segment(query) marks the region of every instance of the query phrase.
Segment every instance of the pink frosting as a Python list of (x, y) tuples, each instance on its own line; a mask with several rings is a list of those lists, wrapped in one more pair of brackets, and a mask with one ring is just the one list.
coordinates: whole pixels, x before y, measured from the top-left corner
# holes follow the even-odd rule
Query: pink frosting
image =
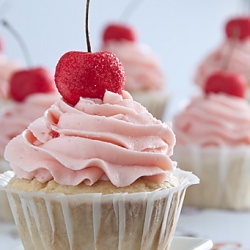
[(173, 126), (177, 141), (177, 145), (198, 145), (202, 147), (211, 146), (230, 145), (228, 146), (250, 145), (250, 107), (248, 103), (245, 99), (220, 94), (210, 94), (208, 97), (200, 96), (192, 99), (190, 103), (178, 114), (174, 118)]
[(21, 68), (21, 65), (16, 61), (12, 60), (8, 60), (7, 58), (0, 54), (0, 99), (7, 99), (8, 97), (9, 84), (8, 82), (12, 73), (17, 70)]
[(142, 90), (156, 90), (163, 89), (165, 85), (165, 77), (157, 59), (156, 58), (147, 47), (146, 47), (134, 42), (124, 41), (107, 41), (103, 46), (101, 50), (110, 51), (116, 54), (121, 61), (125, 69), (126, 75), (126, 80), (125, 89), (129, 91)]
[(227, 39), (222, 45), (213, 52), (207, 56), (203, 62), (199, 66), (195, 76), (195, 83), (202, 87), (204, 84), (208, 76), (214, 71), (222, 69), (226, 65), (227, 70), (230, 71), (237, 72), (245, 76), (249, 83), (250, 84), (250, 39), (242, 41), (235, 41)]
[(5, 107), (1, 109), (0, 114), (0, 126), (1, 130), (0, 143), (0, 156), (3, 156), (5, 147), (10, 140), (11, 139), (19, 134), (26, 129), (29, 124), (34, 120), (41, 116), (47, 108), (48, 108), (56, 101), (60, 98), (56, 91), (55, 93), (47, 94), (39, 93), (41, 94), (34, 94), (27, 97), (24, 102), (18, 103), (14, 102)]
[(175, 137), (171, 128), (166, 124), (156, 119), (141, 105), (133, 100), (126, 90), (121, 95), (106, 91), (103, 101), (98, 99), (81, 98), (75, 108), (60, 100), (49, 108), (44, 116), (35, 121), (20, 135), (10, 141), (5, 150), (5, 157), (19, 178), (25, 178), (29, 179), (37, 178), (41, 183), (53, 179), (59, 184), (70, 185), (76, 185), (83, 182), (90, 186), (99, 180), (108, 180), (118, 187), (128, 186), (139, 178), (144, 177), (159, 182), (166, 178), (168, 170), (174, 169), (177, 164), (170, 159), (175, 142)]

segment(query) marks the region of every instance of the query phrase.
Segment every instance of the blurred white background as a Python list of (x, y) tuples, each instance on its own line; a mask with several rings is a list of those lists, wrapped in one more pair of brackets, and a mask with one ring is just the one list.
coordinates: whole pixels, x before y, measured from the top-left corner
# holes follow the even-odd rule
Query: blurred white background
[[(172, 99), (171, 106), (166, 114), (166, 119), (170, 119), (178, 107), (180, 101), (190, 96), (193, 90), (192, 82), (195, 70), (198, 64), (204, 57), (210, 51), (220, 43), (224, 37), (224, 24), (228, 17), (248, 12), (246, 0), (208, 0), (204, 1), (198, 0), (154, 0), (142, 0), (140, 6), (131, 13), (130, 17), (121, 19), (122, 13), (131, 0), (92, 0), (90, 7), (90, 33), (93, 50), (98, 50), (101, 40), (101, 33), (104, 26), (111, 21), (122, 21), (132, 25), (138, 30), (140, 42), (148, 45), (158, 57), (167, 76), (167, 88), (172, 92)], [(61, 55), (70, 50), (79, 50), (86, 51), (84, 19), (85, 19), (85, 0), (45, 0), (41, 1), (33, 0), (0, 0), (0, 19), (6, 19), (22, 36), (27, 45), (32, 58), (33, 66), (44, 65), (50, 68), (53, 73), (55, 66)], [(9, 57), (18, 59), (25, 63), (23, 54), (16, 40), (4, 27), (0, 25), (0, 34), (5, 42), (5, 54)]]

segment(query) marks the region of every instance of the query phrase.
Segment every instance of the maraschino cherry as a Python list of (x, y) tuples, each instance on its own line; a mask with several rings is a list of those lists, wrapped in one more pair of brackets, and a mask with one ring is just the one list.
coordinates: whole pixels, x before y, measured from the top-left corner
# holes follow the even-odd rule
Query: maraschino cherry
[(247, 82), (245, 78), (241, 75), (237, 73), (225, 71), (218, 71), (216, 72), (215, 72), (209, 76), (204, 87), (204, 90), (206, 94), (215, 93), (222, 93), (233, 96), (243, 98), (246, 96), (247, 86)]
[[(9, 83), (9, 93), (10, 97), (16, 101), (21, 102), (28, 96), (35, 93), (45, 93), (54, 92), (55, 88), (54, 84), (53, 77), (49, 70), (44, 67), (29, 67), (29, 68), (16, 71), (11, 75)], [(13, 34), (18, 41), (23, 51), (26, 58), (27, 64), (31, 64), (30, 59), (27, 48), (26, 48), (25, 44), (20, 36), (16, 31), (6, 20), (2, 20), (2, 24)]]
[(133, 29), (128, 25), (127, 25), (120, 23), (121, 24), (116, 23), (112, 23), (108, 25), (107, 25), (103, 33), (103, 42), (107, 42), (111, 40), (120, 41), (129, 41), (134, 42), (137, 40), (137, 36), (135, 30)]
[(242, 17), (236, 18), (229, 20), (226, 24), (225, 31), (228, 38), (235, 39), (244, 40), (250, 37), (250, 16), (248, 17)]
[(52, 76), (50, 71), (43, 67), (34, 67), (36, 68), (32, 68), (21, 70), (19, 70), (12, 74), (11, 78), (10, 79), (10, 85), (9, 90), (11, 98), (12, 98), (16, 101), (21, 102), (28, 96), (32, 94), (39, 93), (45, 93), (54, 92), (55, 90), (53, 79), (53, 76)]
[(56, 67), (55, 76), (55, 82), (59, 92), (67, 103), (74, 105), (79, 101), (80, 97), (98, 98), (102, 99), (106, 90), (121, 94), (125, 81), (125, 75), (123, 66), (115, 55), (110, 52), (100, 52), (92, 53), (91, 48), (88, 29), (88, 22), (89, 6), (90, 0), (86, 0), (86, 21), (85, 25), (86, 29), (86, 36), (88, 51), (89, 52), (73, 51), (68, 52), (61, 57)]
[[(107, 25), (104, 29), (102, 37), (103, 42), (105, 43), (112, 40), (113, 41), (126, 41), (135, 42), (137, 39), (137, 33), (134, 28), (133, 28), (129, 25), (121, 22), (117, 22), (115, 23), (111, 23)], [(121, 15), (120, 19), (128, 21), (128, 20), (139, 6), (140, 6), (143, 1), (138, 1), (130, 0), (123, 10), (121, 14)]]

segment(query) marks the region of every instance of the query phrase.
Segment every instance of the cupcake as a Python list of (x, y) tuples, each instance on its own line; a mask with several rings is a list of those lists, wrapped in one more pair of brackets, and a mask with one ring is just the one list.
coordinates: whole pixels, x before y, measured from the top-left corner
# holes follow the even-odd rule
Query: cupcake
[(245, 99), (247, 87), (247, 83), (244, 77), (238, 74), (230, 72), (220, 71), (209, 76), (204, 87), (203, 94), (192, 98), (186, 106), (174, 116), (173, 123), (173, 129), (176, 135), (176, 146), (173, 158), (178, 161), (179, 167), (185, 170), (194, 172), (200, 179), (200, 184), (198, 188), (192, 186), (188, 191), (185, 200), (186, 205), (204, 208), (212, 208), (242, 210), (250, 208), (250, 185), (248, 177), (250, 173), (250, 107), (248, 101)]
[[(5, 147), (10, 140), (22, 132), (34, 120), (42, 115), (46, 109), (48, 109), (60, 96), (54, 85), (53, 77), (47, 69), (38, 67), (40, 68), (36, 68), (25, 70), (18, 70), (11, 75), (9, 82), (9, 91), (8, 95), (11, 102), (0, 109), (0, 125), (1, 129), (0, 134), (0, 173), (10, 169), (8, 164), (3, 157)], [(5, 196), (2, 192), (0, 195), (1, 204), (0, 208), (0, 219), (11, 220), (12, 216), (6, 199), (3, 197)]]
[(207, 78), (211, 74), (216, 71), (226, 69), (233, 72), (238, 73), (242, 75), (247, 79), (248, 85), (248, 95), (249, 97), (250, 79), (250, 73), (249, 69), (250, 65), (250, 16), (243, 16), (229, 19), (225, 26), (225, 38), (218, 48), (216, 48), (213, 52), (209, 53), (207, 57), (202, 61), (197, 70), (195, 76), (195, 81), (196, 85), (202, 89)]
[(10, 141), (5, 150), (5, 157), (13, 170), (1, 175), (1, 184), (7, 193), (17, 227), (25, 249), (67, 250), (82, 249), (108, 249), (112, 250), (121, 249), (169, 249), (178, 219), (187, 187), (198, 182), (198, 178), (192, 174), (176, 168), (176, 162), (171, 160), (175, 139), (172, 129), (166, 124), (155, 118), (124, 89), (124, 73), (123, 68), (117, 57), (111, 52), (88, 53), (84, 52), (69, 52), (62, 56), (57, 65), (55, 75), (55, 82), (62, 97), (45, 112), (43, 116), (32, 122), (24, 132)]
[[(4, 53), (4, 43), (2, 38), (0, 36), (0, 110), (5, 106), (12, 102), (8, 94), (9, 92), (9, 82), (10, 78), (13, 73), (21, 68), (21, 64), (18, 62), (14, 60), (9, 59)], [(3, 192), (0, 192), (0, 199), (1, 203), (0, 210), (0, 219), (11, 219), (12, 217), (6, 196)], [(1, 154), (0, 152), (0, 173), (8, 169), (9, 169), (8, 166), (7, 162), (3, 159), (3, 149)], [(2, 140), (3, 139), (2, 134), (4, 132), (4, 128), (0, 125), (1, 130), (0, 135), (0, 145)]]
[(156, 57), (147, 46), (139, 43), (137, 39), (137, 35), (135, 30), (128, 26), (123, 24), (111, 24), (106, 26), (103, 32), (101, 50), (104, 51), (110, 51), (116, 54), (124, 66), (126, 77), (125, 90), (129, 91), (135, 100), (143, 104), (157, 119), (164, 119), (165, 109), (169, 98), (169, 94), (166, 89), (166, 81), (165, 76), (158, 60)]

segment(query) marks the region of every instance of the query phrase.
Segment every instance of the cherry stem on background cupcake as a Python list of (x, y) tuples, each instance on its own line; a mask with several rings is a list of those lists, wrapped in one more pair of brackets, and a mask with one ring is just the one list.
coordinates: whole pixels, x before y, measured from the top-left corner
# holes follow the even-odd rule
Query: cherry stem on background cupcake
[(91, 46), (89, 32), (88, 24), (89, 20), (89, 10), (90, 0), (86, 0), (86, 12), (85, 27), (86, 34), (87, 50), (89, 52), (91, 52)]
[(19, 44), (21, 48), (25, 58), (27, 66), (31, 66), (32, 65), (30, 56), (26, 45), (20, 34), (5, 20), (1, 20), (2, 25), (7, 28), (14, 37), (15, 37)]
[(144, 0), (130, 0), (129, 2), (123, 11), (121, 15), (121, 20), (128, 20), (132, 15), (135, 11), (141, 4)]
[(237, 28), (234, 32), (234, 34), (231, 40), (232, 40), (232, 44), (231, 42), (230, 45), (228, 49), (228, 53), (224, 60), (222, 62), (222, 67), (220, 67), (224, 70), (227, 70), (229, 66), (230, 61), (234, 52), (237, 42), (239, 39), (239, 31)]
[(243, 0), (244, 4), (243, 5), (244, 10), (246, 10), (246, 13), (249, 14), (250, 10), (250, 0)]

